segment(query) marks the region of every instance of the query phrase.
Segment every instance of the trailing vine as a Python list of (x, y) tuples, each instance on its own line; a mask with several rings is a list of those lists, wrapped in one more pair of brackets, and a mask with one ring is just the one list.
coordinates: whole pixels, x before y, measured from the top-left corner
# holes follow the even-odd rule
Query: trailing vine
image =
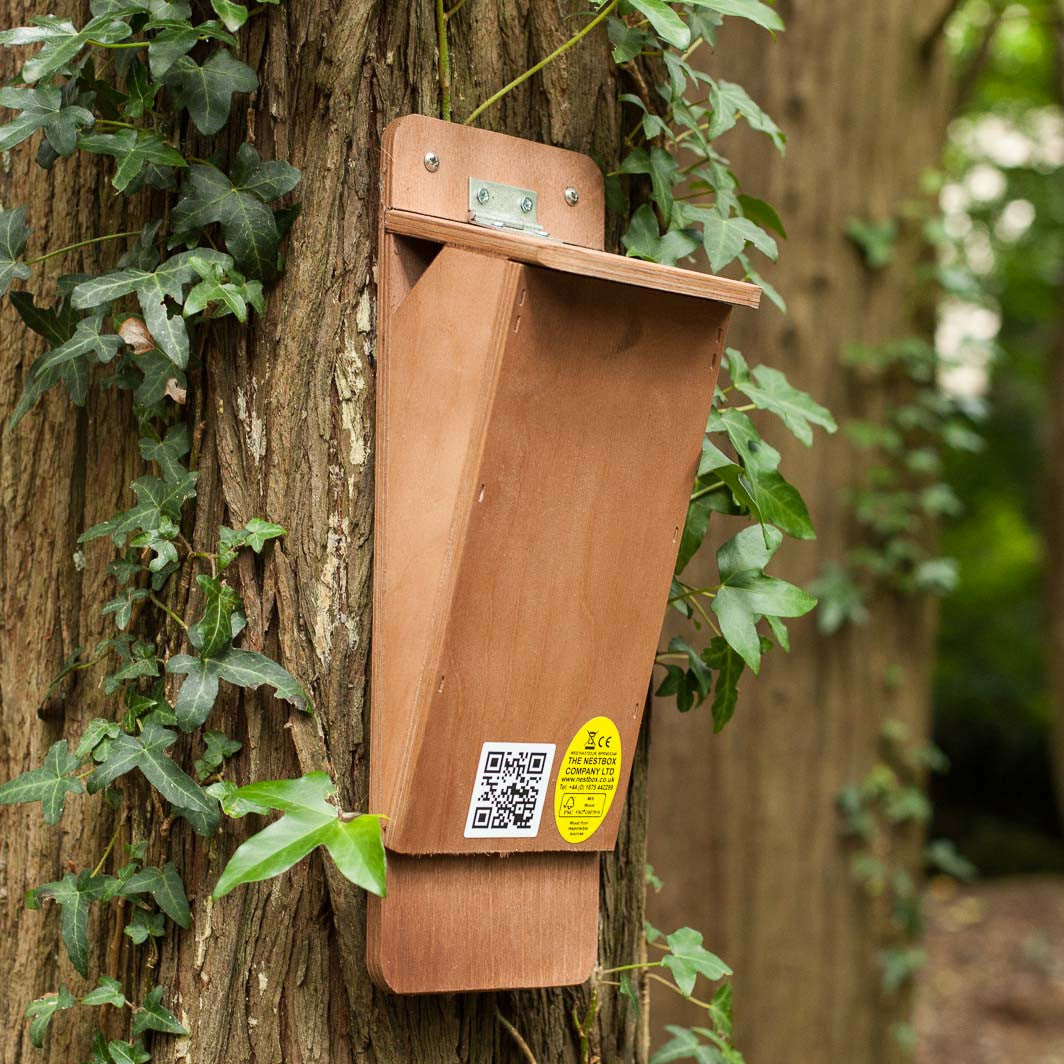
[[(283, 271), (282, 240), (299, 209), (285, 200), (299, 182), (299, 172), (283, 161), (262, 160), (252, 144), (243, 143), (231, 157), (194, 155), (191, 143), (226, 128), (235, 95), (255, 91), (258, 77), (234, 55), (235, 33), (255, 12), (231, 0), (211, 0), (216, 19), (197, 22), (187, 0), (92, 0), (92, 18), (82, 27), (48, 14), (0, 35), (3, 46), (39, 45), (13, 82), (0, 90), (0, 105), (17, 113), (0, 131), (0, 151), (9, 150), (39, 134), (36, 162), (47, 170), (78, 152), (114, 158), (111, 185), (122, 196), (143, 195), (158, 211), (139, 231), (100, 234), (26, 258), (30, 237), (24, 207), (0, 211), (0, 295), (44, 261), (112, 241), (125, 248), (112, 269), (97, 275), (72, 273), (58, 277), (54, 302), (39, 306), (27, 291), (12, 290), (9, 299), (27, 327), (44, 338), (46, 349), (29, 368), (8, 430), (14, 429), (48, 390), (62, 384), (74, 404), (84, 406), (91, 386), (130, 392), (145, 472), (132, 483), (133, 504), (82, 533), (80, 544), (109, 539), (117, 553), (108, 566), (117, 593), (101, 607), (115, 631), (91, 650), (70, 653), (48, 695), (74, 671), (107, 667), (101, 683), (115, 713), (92, 721), (80, 738), (55, 742), (40, 766), (0, 786), (0, 804), (41, 801), (45, 822), (58, 824), (69, 796), (95, 795), (117, 813), (115, 832), (94, 867), (70, 868), (60, 880), (32, 888), (27, 906), (58, 905), (62, 940), (74, 970), (86, 978), (96, 969), (97, 985), (78, 998), (62, 985), (28, 1005), (31, 1042), (41, 1047), (54, 1014), (77, 1006), (129, 1009), (128, 1038), (93, 1040), (91, 1064), (144, 1064), (152, 1034), (188, 1034), (158, 985), (132, 989), (90, 962), (88, 920), (93, 906), (109, 906), (116, 921), (128, 906), (125, 937), (151, 951), (170, 923), (187, 929), (191, 913), (177, 864), (146, 865), (147, 838), (115, 849), (128, 815), (121, 811), (140, 796), (119, 786), (134, 771), (146, 779), (156, 811), (154, 837), (165, 844), (173, 818), (183, 818), (199, 835), (214, 835), (222, 818), (281, 811), (282, 818), (245, 841), (233, 854), (213, 891), (217, 899), (238, 885), (279, 874), (318, 846), (324, 846), (345, 876), (369, 890), (384, 893), (385, 861), (378, 817), (344, 812), (336, 804), (334, 784), (325, 773), (238, 786), (226, 777), (226, 762), (242, 744), (207, 725), (221, 686), (268, 689), (301, 712), (312, 708), (300, 683), (271, 657), (239, 645), (247, 618), (226, 573), (242, 550), (264, 555), (285, 529), (260, 517), (218, 531), (214, 550), (194, 550), (183, 532), (197, 493), (196, 440), (185, 414), (193, 371), (200, 367), (213, 323), (231, 317), (241, 324), (264, 309), (263, 288)], [(179, 585), (195, 576), (199, 612), (189, 624), (172, 608)], [(168, 754), (182, 733), (200, 733), (201, 746), (188, 771)]]

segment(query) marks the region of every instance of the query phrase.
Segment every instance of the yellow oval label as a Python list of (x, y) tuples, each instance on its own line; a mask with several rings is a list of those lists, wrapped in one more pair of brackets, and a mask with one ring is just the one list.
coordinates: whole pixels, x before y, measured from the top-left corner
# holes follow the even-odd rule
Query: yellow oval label
[(554, 811), (557, 828), (563, 839), (574, 844), (584, 841), (596, 831), (609, 811), (621, 777), (621, 742), (617, 726), (608, 717), (598, 716), (588, 721), (578, 730), (559, 765), (554, 800)]

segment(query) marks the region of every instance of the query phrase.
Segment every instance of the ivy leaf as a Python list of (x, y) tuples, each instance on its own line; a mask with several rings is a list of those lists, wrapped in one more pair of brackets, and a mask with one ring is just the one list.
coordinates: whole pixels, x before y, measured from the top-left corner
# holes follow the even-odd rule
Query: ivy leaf
[(124, 21), (104, 15), (93, 19), (79, 32), (69, 20), (48, 15), (30, 19), (31, 25), (0, 32), (0, 44), (11, 46), (41, 43), (43, 47), (23, 65), (21, 75), (24, 82), (31, 85), (43, 78), (59, 71), (74, 59), (91, 39), (106, 44), (123, 40), (132, 33), (131, 27)]
[(118, 893), (124, 896), (149, 893), (161, 910), (181, 927), (187, 929), (190, 925), (190, 911), (182, 879), (173, 862), (169, 862), (161, 869), (153, 867), (144, 868), (134, 874), (122, 884)]
[(335, 787), (326, 772), (314, 772), (297, 779), (260, 782), (240, 788), (234, 794), (250, 802), (283, 812), (284, 816), (244, 842), (231, 857), (211, 896), (217, 900), (242, 883), (255, 882), (281, 874), (317, 847), (324, 846), (345, 878), (381, 897), (385, 895), (385, 856), (380, 827), (380, 817), (376, 815), (347, 816), (328, 800), (335, 795)]
[(771, 31), (781, 31), (785, 28), (783, 21), (777, 11), (760, 0), (688, 0), (694, 7), (705, 8), (724, 16), (731, 16), (743, 18)]
[(149, 1064), (152, 1055), (145, 1050), (140, 1042), (135, 1044), (125, 1041), (113, 1040), (107, 1043), (107, 1052), (111, 1061), (115, 1064)]
[(257, 152), (246, 143), (239, 148), (231, 179), (215, 167), (205, 164), (190, 166), (181, 197), (172, 215), (174, 229), (179, 232), (192, 232), (214, 223), (221, 223), (223, 240), (239, 268), (245, 273), (258, 280), (269, 280), (278, 273), (278, 251), (281, 235), (273, 212), (266, 204), (291, 190), (298, 182), (300, 173), (294, 168), (280, 161), (261, 162)]
[(158, 345), (178, 367), (184, 369), (188, 361), (188, 337), (182, 316), (169, 316), (165, 301), (167, 297), (181, 303), (184, 289), (196, 276), (191, 260), (194, 256), (227, 267), (233, 263), (229, 256), (211, 249), (198, 249), (173, 255), (152, 271), (129, 267), (92, 278), (77, 285), (70, 296), (75, 309), (98, 307), (135, 292), (141, 305), (147, 327)]
[(224, 570), (236, 557), (241, 548), (250, 547), (256, 553), (261, 553), (266, 541), (285, 535), (286, 531), (283, 526), (257, 518), (252, 518), (242, 528), (235, 530), (225, 526), (220, 526), (220, 542), (218, 558), (219, 567)]
[(112, 884), (112, 877), (92, 876), (88, 870), (84, 870), (79, 874), (67, 873), (62, 880), (46, 884), (36, 890), (36, 898), (41, 899), (53, 899), (61, 908), (61, 931), (64, 944), (73, 965), (80, 974), (88, 977), (88, 941), (87, 928), (90, 905), (106, 895)]
[(690, 43), (690, 30), (679, 15), (663, 0), (628, 0), (630, 6), (643, 14), (660, 37), (669, 44), (679, 49), (686, 49)]
[[(215, 657), (226, 647), (230, 645), (232, 632), (232, 615), (243, 603), (236, 591), (219, 580), (200, 574), (197, 578), (197, 582), (206, 599), (203, 617), (195, 625), (195, 637), (198, 642), (201, 658), (208, 659)], [(193, 633), (190, 629), (190, 638)]]
[(206, 744), (206, 749), (203, 755), (195, 760), (194, 765), (198, 778), (202, 781), (206, 779), (223, 765), (226, 759), (235, 755), (242, 747), (242, 743), (231, 739), (223, 733), (218, 731), (207, 731), (203, 737)]
[(24, 291), (15, 291), (10, 293), (9, 299), (24, 323), (33, 331), (42, 336), (53, 346), (59, 346), (72, 336), (78, 320), (77, 316), (66, 301), (62, 300), (53, 307), (36, 306), (32, 294)]
[(133, 120), (140, 119), (153, 105), (161, 86), (149, 81), (147, 68), (138, 60), (133, 61), (126, 76), (126, 88), (127, 98), (122, 109), (123, 116)]
[(183, 314), (187, 317), (200, 312), (212, 304), (215, 309), (213, 316), (218, 317), (231, 312), (241, 324), (246, 323), (248, 315), (247, 308), (249, 302), (261, 315), (265, 308), (261, 282), (247, 280), (235, 271), (221, 271), (216, 267), (193, 259), (193, 265), (203, 279), (186, 296)]
[(137, 910), (123, 932), (136, 945), (143, 944), (149, 937), (156, 938), (162, 937), (165, 933), (164, 919), (162, 913), (149, 913), (142, 910)]
[(31, 276), (31, 268), (18, 260), (26, 245), (31, 230), (25, 223), (26, 212), (24, 206), (9, 210), (0, 210), (0, 295), (6, 292), (13, 279), (25, 280)]
[(707, 139), (714, 139), (735, 126), (739, 116), (745, 118), (750, 127), (767, 135), (781, 154), (785, 151), (786, 139), (777, 125), (753, 100), (742, 86), (725, 80), (710, 82), (709, 100), (713, 114), (707, 134)]
[(75, 757), (80, 759), (88, 756), (94, 752), (100, 744), (106, 740), (116, 738), (121, 730), (117, 723), (100, 718), (95, 718), (90, 723), (83, 734), (82, 738), (75, 752)]
[(217, 698), (219, 669), (216, 661), (204, 660), (186, 655), (175, 655), (167, 662), (167, 672), (186, 674), (174, 704), (174, 708), (178, 726), (185, 732), (193, 731), (205, 722)]
[(201, 67), (186, 54), (172, 61), (162, 81), (171, 91), (176, 106), (187, 109), (196, 127), (203, 134), (217, 133), (228, 121), (233, 93), (252, 93), (258, 86), (257, 76), (251, 68), (237, 59), (226, 49), (222, 48), (212, 54)]
[(275, 661), (257, 652), (232, 648), (213, 659), (218, 665), (220, 677), (237, 686), (254, 689), (263, 684), (273, 687), (275, 696), (293, 704), (300, 710), (308, 711), (308, 696), (302, 687), (288, 671)]
[(137, 130), (122, 130), (113, 134), (94, 133), (82, 135), (78, 140), (78, 146), (92, 153), (113, 156), (118, 164), (111, 182), (117, 191), (123, 192), (148, 164), (183, 167), (188, 166), (184, 156), (156, 133)]
[(714, 733), (719, 732), (730, 720), (734, 714), (738, 698), (738, 683), (744, 668), (744, 660), (722, 637), (715, 637), (703, 653), (704, 661), (717, 672), (711, 709), (714, 722)]
[(98, 1006), (109, 1004), (117, 1008), (125, 1008), (127, 1000), (122, 989), (122, 985), (119, 980), (107, 975), (100, 975), (98, 985), (81, 999), (83, 1005)]
[(662, 148), (656, 146), (649, 148), (637, 148), (622, 160), (620, 168), (622, 173), (635, 174), (648, 174), (651, 178), (653, 198), (661, 210), (665, 225), (669, 224), (673, 206), (673, 198), (672, 189), (679, 164), (675, 158)]
[(736, 387), (761, 409), (765, 410), (779, 417), (794, 436), (807, 446), (812, 444), (812, 425), (818, 425), (832, 435), (838, 427), (829, 410), (817, 403), (805, 392), (793, 387), (782, 372), (769, 366), (759, 365), (752, 370), (752, 380), (736, 381)]
[(751, 243), (774, 262), (778, 253), (776, 241), (750, 220), (742, 217), (723, 217), (712, 209), (687, 207), (686, 214), (702, 222), (703, 228), (703, 245), (713, 271), (718, 272), (735, 259), (743, 250), (747, 243)]
[(189, 473), (180, 460), (189, 453), (191, 446), (190, 434), (188, 424), (183, 421), (170, 427), (162, 440), (154, 440), (150, 438), (143, 438), (139, 440), (140, 455), (147, 461), (153, 461), (158, 464), (165, 480), (170, 483), (177, 483)]
[(693, 1061), (697, 1064), (725, 1064), (725, 1059), (714, 1046), (702, 1041), (699, 1036), (703, 1028), (684, 1028), (668, 1024), (665, 1029), (672, 1036), (671, 1040), (656, 1050), (650, 1060), (650, 1064), (671, 1064), (678, 1061)]
[(173, 1013), (162, 1005), (162, 999), (165, 992), (163, 987), (155, 986), (138, 1009), (133, 1011), (132, 1032), (134, 1038), (149, 1030), (178, 1035), (185, 1035), (189, 1033)]
[(192, 472), (183, 475), (179, 481), (169, 483), (152, 476), (141, 477), (132, 483), (133, 490), (137, 498), (137, 504), (130, 509), (119, 513), (89, 529), (80, 536), (78, 542), (88, 542), (105, 535), (110, 535), (116, 545), (122, 546), (129, 535), (137, 531), (148, 531), (159, 528), (163, 521), (168, 519), (175, 523), (180, 520), (180, 511), (183, 503), (194, 496), (198, 473)]
[(684, 995), (690, 996), (693, 992), (697, 977), (700, 973), (712, 982), (732, 974), (732, 970), (718, 957), (704, 948), (702, 934), (688, 927), (684, 927), (665, 937), (670, 952), (663, 957), (661, 963), (671, 971), (678, 987)]
[(244, 25), (248, 17), (248, 9), (241, 4), (233, 2), (233, 0), (211, 0), (212, 8), (229, 31), (234, 33)]
[(48, 143), (58, 156), (71, 156), (77, 145), (77, 132), (80, 127), (92, 125), (95, 119), (91, 111), (79, 106), (64, 106), (62, 90), (55, 86), (45, 86), (37, 89), (8, 87), (0, 89), (0, 106), (20, 111), (19, 115), (10, 122), (0, 127), (0, 151), (7, 151), (31, 136), (39, 129), (43, 130)]
[(680, 259), (688, 257), (698, 248), (700, 241), (687, 230), (672, 228), (662, 236), (652, 206), (643, 203), (634, 213), (621, 240), (629, 256), (673, 266)]
[(41, 801), (46, 824), (56, 824), (61, 817), (67, 793), (81, 794), (84, 790), (81, 781), (74, 775), (80, 764), (79, 758), (68, 753), (66, 740), (59, 740), (48, 750), (41, 768), (32, 770), (0, 785), (0, 805)]
[(198, 811), (208, 818), (216, 813), (216, 806), (196, 783), (174, 762), (165, 754), (165, 750), (177, 740), (177, 733), (149, 720), (139, 738), (123, 732), (112, 743), (107, 759), (98, 766), (88, 778), (87, 786), (90, 793), (95, 793), (132, 769), (138, 768), (161, 795), (178, 808)]
[(25, 1016), (32, 1019), (29, 1031), (31, 1043), (35, 1048), (43, 1048), (44, 1039), (52, 1018), (57, 1011), (69, 1009), (75, 1006), (78, 1002), (64, 986), (60, 985), (58, 992), (45, 995), (33, 1001), (27, 1006)]
[(206, 788), (207, 793), (218, 800), (225, 814), (232, 818), (240, 818), (250, 813), (264, 814), (268, 812), (268, 807), (249, 800), (241, 796), (239, 787), (230, 781), (222, 780), (214, 783)]

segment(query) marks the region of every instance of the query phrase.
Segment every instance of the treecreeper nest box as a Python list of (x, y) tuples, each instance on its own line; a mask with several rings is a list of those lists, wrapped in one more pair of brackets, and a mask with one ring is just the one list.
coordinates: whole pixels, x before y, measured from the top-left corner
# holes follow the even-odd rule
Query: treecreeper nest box
[(588, 978), (597, 955), (599, 852), (614, 848), (679, 541), (733, 305), (758, 306), (756, 286), (605, 253), (603, 176), (590, 157), (412, 114), (389, 125), (382, 147), (370, 809), (387, 815), (388, 897), (369, 900), (368, 963), (375, 982), (397, 993), (572, 985)]

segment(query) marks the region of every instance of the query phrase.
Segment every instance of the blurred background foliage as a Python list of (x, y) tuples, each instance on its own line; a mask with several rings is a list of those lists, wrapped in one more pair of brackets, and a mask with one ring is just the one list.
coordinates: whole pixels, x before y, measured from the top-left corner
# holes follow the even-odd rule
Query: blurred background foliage
[(942, 523), (942, 553), (957, 560), (959, 582), (942, 606), (934, 695), (934, 739), (950, 759), (952, 769), (932, 782), (935, 817), (931, 835), (949, 837), (985, 876), (1064, 869), (1064, 837), (1057, 811), (1051, 767), (1045, 550), (1050, 376), (1060, 351), (1064, 265), (1064, 110), (1061, 97), (1064, 7), (1059, 0), (1007, 4), (970, 0), (960, 6), (948, 29), (964, 97), (951, 130), (941, 180), (944, 266), (975, 283), (958, 285), (941, 312), (938, 345), (945, 360), (943, 386), (961, 398), (978, 421), (987, 445), (978, 453), (950, 452), (945, 477), (964, 504), (963, 513)]

